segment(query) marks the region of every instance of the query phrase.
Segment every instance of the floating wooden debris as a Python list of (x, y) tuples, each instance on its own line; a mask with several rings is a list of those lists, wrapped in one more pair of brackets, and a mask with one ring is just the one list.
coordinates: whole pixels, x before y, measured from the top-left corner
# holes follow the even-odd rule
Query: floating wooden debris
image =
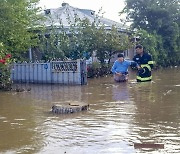
[(79, 112), (84, 111), (89, 109), (89, 104), (85, 104), (77, 103), (72, 102), (72, 103), (67, 104), (69, 105), (53, 105), (52, 108), (52, 112), (58, 114), (67, 114)]
[(134, 143), (134, 148), (138, 149), (139, 148), (147, 148), (160, 149), (164, 149), (164, 144), (160, 144), (150, 143)]
[(19, 92), (27, 92), (31, 91), (31, 88), (26, 88), (28, 89), (22, 88), (15, 88), (17, 89), (13, 89), (12, 91)]
[(11, 91), (16, 92), (27, 92), (31, 91), (31, 88), (30, 87), (26, 88), (28, 87), (21, 87), (20, 85), (16, 85), (12, 87), (11, 90)]

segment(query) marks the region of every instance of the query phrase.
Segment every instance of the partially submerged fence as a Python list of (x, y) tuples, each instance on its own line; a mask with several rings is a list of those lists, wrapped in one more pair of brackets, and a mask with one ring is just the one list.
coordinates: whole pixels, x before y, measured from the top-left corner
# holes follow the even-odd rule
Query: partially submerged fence
[(11, 76), (11, 78), (13, 82), (22, 83), (49, 83), (68, 84), (77, 84), (82, 85), (87, 84), (87, 70), (86, 61), (84, 60), (77, 60), (75, 61), (53, 61), (46, 63), (14, 63), (12, 67)]

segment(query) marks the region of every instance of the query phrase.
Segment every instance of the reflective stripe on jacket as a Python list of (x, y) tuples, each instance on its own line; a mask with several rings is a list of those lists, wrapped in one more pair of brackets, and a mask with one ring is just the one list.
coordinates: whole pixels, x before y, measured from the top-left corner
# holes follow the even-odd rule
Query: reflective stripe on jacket
[(137, 81), (143, 81), (141, 82), (146, 81), (150, 81), (152, 79), (151, 72), (151, 71), (153, 67), (154, 61), (153, 63), (151, 55), (147, 53), (143, 53), (143, 55), (142, 56), (138, 55), (135, 55), (133, 59), (134, 61), (138, 63), (138, 64), (142, 69), (144, 71), (138, 71), (137, 77)]

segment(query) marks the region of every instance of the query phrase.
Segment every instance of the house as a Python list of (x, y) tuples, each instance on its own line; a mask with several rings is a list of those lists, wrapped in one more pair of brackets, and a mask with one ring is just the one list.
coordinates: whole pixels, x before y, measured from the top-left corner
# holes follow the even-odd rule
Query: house
[[(52, 29), (52, 25), (56, 27), (57, 32), (61, 30), (61, 26), (63, 25), (63, 28), (67, 31), (65, 32), (70, 32), (68, 31), (70, 28), (70, 24), (76, 23), (75, 22), (75, 17), (77, 17), (81, 19), (87, 19), (91, 22), (94, 22), (98, 17), (98, 21), (99, 23), (104, 25), (106, 30), (111, 30), (111, 28), (114, 24), (115, 25), (120, 33), (126, 33), (127, 31), (126, 32), (127, 27), (123, 25), (122, 24), (95, 14), (95, 11), (87, 9), (81, 9), (70, 6), (68, 3), (62, 3), (61, 7), (53, 9), (48, 9), (44, 10), (43, 15), (45, 18), (44, 24), (46, 28), (46, 36), (50, 35)], [(134, 55), (132, 51), (133, 51), (131, 48), (130, 50), (124, 51), (125, 58), (130, 58)], [(29, 53), (31, 60), (32, 58), (32, 52), (30, 49)], [(96, 57), (95, 57), (91, 59), (94, 59), (95, 61)], [(36, 52), (37, 54), (37, 51)], [(116, 57), (115, 58), (116, 60)]]
[(87, 19), (91, 22), (94, 22), (94, 19), (97, 18), (99, 19), (100, 23), (104, 24), (105, 25), (105, 29), (110, 30), (112, 26), (112, 25), (116, 25), (119, 31), (123, 32), (126, 31), (127, 27), (119, 23), (109, 19), (99, 16), (95, 14), (95, 11), (86, 9), (81, 9), (70, 6), (68, 3), (62, 3), (62, 6), (58, 8), (52, 9), (48, 9), (44, 10), (44, 14), (46, 18), (46, 19), (45, 23), (44, 23), (46, 27), (50, 29), (52, 24), (58, 27), (59, 25), (60, 27), (62, 23), (66, 29), (69, 29), (70, 26), (69, 21), (73, 24), (75, 23), (75, 16), (76, 16), (81, 19)]

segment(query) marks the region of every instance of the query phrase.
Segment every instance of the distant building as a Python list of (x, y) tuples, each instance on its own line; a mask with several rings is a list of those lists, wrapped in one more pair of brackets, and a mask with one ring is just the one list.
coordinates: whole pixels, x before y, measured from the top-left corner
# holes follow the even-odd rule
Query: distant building
[(119, 23), (109, 19), (95, 15), (95, 11), (86, 9), (81, 9), (70, 6), (68, 3), (62, 3), (62, 6), (58, 8), (52, 9), (48, 9), (44, 10), (44, 14), (46, 18), (45, 25), (47, 28), (51, 28), (51, 26), (52, 24), (58, 27), (58, 26), (62, 25), (59, 23), (62, 23), (64, 27), (68, 29), (70, 27), (69, 20), (73, 25), (75, 22), (75, 18), (76, 16), (82, 20), (83, 19), (87, 19), (91, 22), (94, 22), (94, 19), (98, 17), (99, 21), (104, 25), (107, 30), (112, 28), (111, 27), (115, 24), (118, 29), (118, 30), (123, 32), (126, 31), (127, 27)]
[[(81, 9), (70, 6), (68, 3), (62, 3), (62, 6), (58, 8), (52, 9), (48, 9), (44, 10), (43, 15), (45, 18), (44, 24), (46, 28), (47, 34), (46, 34), (47, 36), (50, 35), (52, 26), (56, 26), (57, 30), (60, 29), (63, 24), (64, 29), (68, 32), (68, 31), (70, 28), (70, 24), (76, 23), (75, 22), (75, 17), (77, 17), (81, 19), (87, 19), (91, 22), (94, 22), (96, 17), (97, 19), (98, 17), (100, 24), (104, 25), (106, 30), (111, 30), (111, 28), (114, 24), (116, 26), (119, 32), (123, 32), (126, 33), (126, 31), (127, 27), (123, 25), (122, 24), (106, 18), (99, 16), (95, 14), (95, 11), (87, 9)], [(130, 50), (126, 50), (128, 51), (124, 51), (125, 58), (131, 58), (133, 54), (134, 53)], [(32, 57), (32, 53), (31, 49), (29, 53), (30, 57), (31, 59)], [(93, 59), (94, 60), (96, 60), (95, 56)], [(38, 53), (37, 49), (36, 52), (37, 53)], [(115, 58), (113, 59), (116, 59), (116, 55)]]

